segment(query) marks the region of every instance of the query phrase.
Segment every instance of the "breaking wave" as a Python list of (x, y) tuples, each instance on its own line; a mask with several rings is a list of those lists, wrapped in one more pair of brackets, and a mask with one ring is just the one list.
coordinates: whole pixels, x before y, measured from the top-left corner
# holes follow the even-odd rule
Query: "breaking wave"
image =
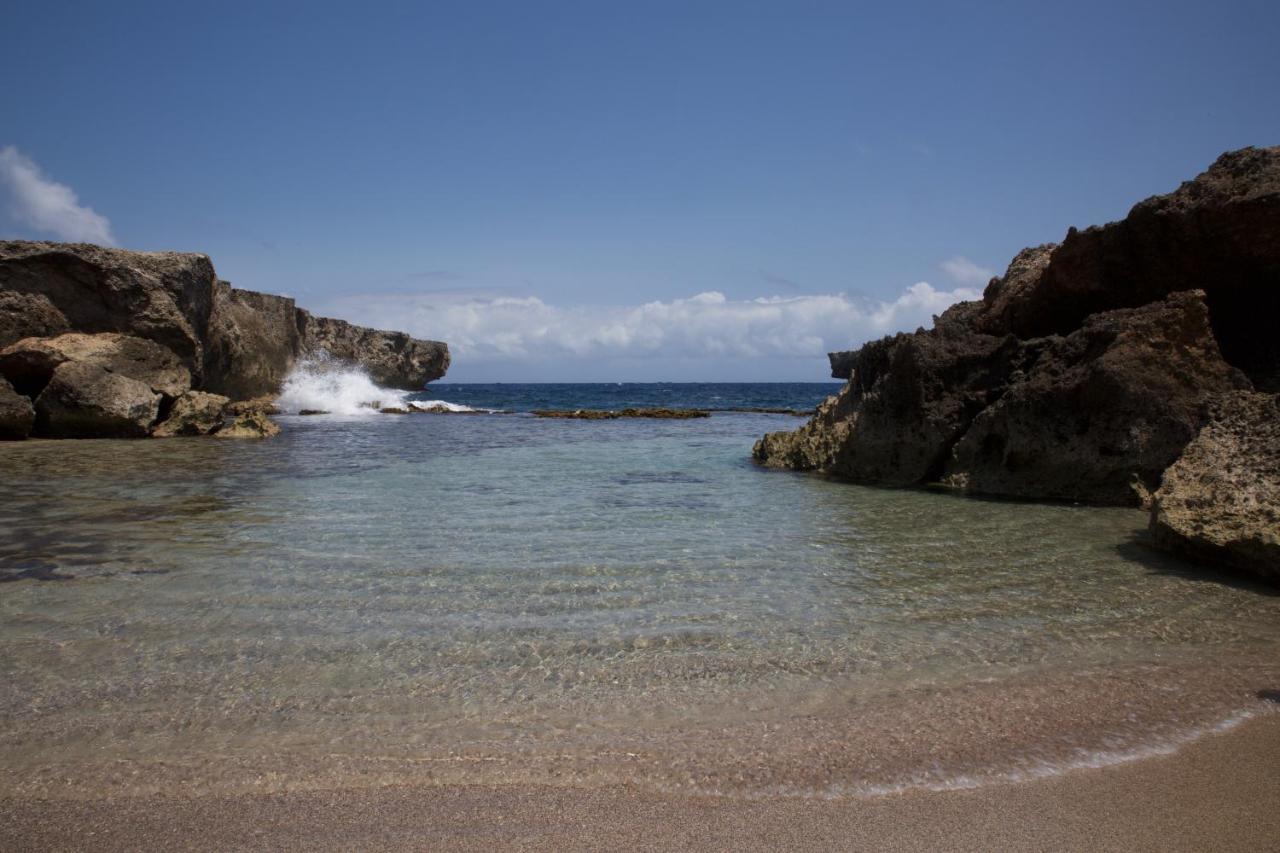
[(362, 368), (324, 355), (314, 355), (299, 361), (284, 381), (277, 403), (284, 412), (293, 413), (309, 410), (348, 415), (376, 412), (381, 407), (402, 405), (409, 392), (384, 388), (376, 384)]
[(430, 411), (448, 410), (454, 412), (475, 411), (470, 407), (441, 400), (410, 400), (411, 392), (386, 388), (375, 383), (362, 367), (330, 357), (326, 354), (311, 355), (298, 362), (285, 380), (276, 403), (285, 413), (296, 414), (305, 410), (339, 415), (375, 414), (381, 408), (392, 407)]

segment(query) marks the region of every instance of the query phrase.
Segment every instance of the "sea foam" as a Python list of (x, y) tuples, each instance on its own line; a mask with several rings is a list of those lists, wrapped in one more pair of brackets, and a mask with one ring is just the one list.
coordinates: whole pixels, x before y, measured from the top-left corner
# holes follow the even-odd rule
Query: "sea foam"
[(305, 410), (313, 410), (345, 415), (373, 413), (380, 407), (403, 405), (407, 392), (379, 387), (361, 367), (332, 358), (324, 353), (308, 357), (298, 362), (286, 378), (276, 403), (284, 412), (295, 413)]
[(382, 387), (375, 383), (363, 368), (322, 353), (300, 360), (286, 378), (276, 404), (285, 412), (294, 414), (306, 410), (317, 411), (338, 415), (375, 414), (380, 408), (391, 407), (426, 410), (443, 408), (455, 412), (475, 411), (470, 407), (441, 400), (409, 400), (410, 392)]

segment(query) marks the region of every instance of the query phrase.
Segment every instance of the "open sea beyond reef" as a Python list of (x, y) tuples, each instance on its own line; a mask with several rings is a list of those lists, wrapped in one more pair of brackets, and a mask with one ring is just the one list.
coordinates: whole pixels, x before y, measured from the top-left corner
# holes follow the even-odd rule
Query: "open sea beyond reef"
[(867, 488), (753, 465), (750, 447), (763, 433), (802, 425), (793, 415), (719, 411), (704, 419), (587, 421), (535, 419), (528, 410), (640, 406), (811, 409), (838, 384), (467, 385), (439, 383), (415, 398), (513, 414), (392, 416), (359, 411), (315, 388), (294, 397), (334, 415), (279, 417), (285, 432), (273, 440), (31, 441), (0, 446), (0, 603), (1, 794), (77, 796), (174, 791), (227, 792), (406, 782), (615, 785), (748, 796), (856, 796), (915, 787), (949, 788), (1023, 779), (1158, 754), (1275, 709), (1280, 683), (1280, 595), (1217, 578), (1145, 548), (1140, 510), (966, 499), (940, 492)]

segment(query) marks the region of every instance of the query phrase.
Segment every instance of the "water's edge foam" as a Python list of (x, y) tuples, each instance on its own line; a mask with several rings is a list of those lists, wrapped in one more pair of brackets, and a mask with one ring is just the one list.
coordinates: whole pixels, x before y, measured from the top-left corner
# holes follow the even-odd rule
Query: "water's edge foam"
[(706, 796), (733, 799), (760, 800), (775, 798), (832, 800), (853, 799), (870, 799), (907, 794), (913, 792), (939, 792), (970, 790), (1001, 785), (1017, 785), (1076, 773), (1135, 763), (1150, 759), (1174, 755), (1186, 747), (1208, 738), (1229, 733), (1248, 721), (1271, 714), (1267, 709), (1240, 709), (1213, 723), (1193, 727), (1148, 743), (1124, 749), (1085, 751), (1078, 758), (1061, 761), (1039, 761), (1025, 766), (954, 775), (921, 773), (891, 784), (838, 784), (816, 789), (787, 786), (778, 786), (732, 791), (713, 788), (696, 788), (695, 793)]

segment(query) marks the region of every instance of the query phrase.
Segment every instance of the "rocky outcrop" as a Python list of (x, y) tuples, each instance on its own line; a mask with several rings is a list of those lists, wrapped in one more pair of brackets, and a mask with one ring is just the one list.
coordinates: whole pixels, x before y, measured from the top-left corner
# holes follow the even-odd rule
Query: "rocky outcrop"
[(1280, 582), (1280, 395), (1239, 392), (1217, 400), (1210, 420), (1164, 475), (1163, 482), (1154, 497), (1151, 521), (1151, 534), (1158, 545), (1196, 560), (1213, 562), (1253, 574), (1275, 583)]
[(757, 443), (753, 456), (765, 465), (823, 471), (866, 483), (889, 485), (942, 483), (975, 493), (1137, 505), (1202, 429), (1218, 397), (1280, 387), (1280, 338), (1272, 329), (1280, 308), (1280, 147), (1225, 153), (1207, 172), (1170, 194), (1141, 202), (1121, 222), (1069, 233), (1061, 245), (1047, 244), (1019, 252), (1004, 275), (990, 282), (981, 301), (960, 303), (936, 319), (933, 328), (871, 342), (856, 351), (831, 354), (833, 375), (849, 380), (798, 432), (768, 434)]
[(27, 438), (34, 424), (35, 413), (30, 398), (16, 392), (8, 381), (0, 376), (0, 440), (11, 440)]
[(164, 437), (205, 435), (213, 433), (223, 427), (227, 408), (230, 402), (227, 397), (206, 392), (190, 391), (175, 399), (167, 416), (151, 433), (154, 437)]
[(35, 402), (36, 417), (34, 433), (40, 436), (58, 438), (86, 438), (103, 437), (128, 438), (146, 436), (159, 416), (162, 397), (145, 382), (112, 372), (96, 364), (85, 361), (68, 361), (58, 366)]
[(1135, 309), (1122, 309), (1094, 314), (1069, 336), (1044, 338), (1023, 345), (1025, 368), (1009, 381), (1000, 397), (981, 409), (951, 449), (941, 479), (945, 483), (981, 493), (1119, 504), (1137, 501), (1134, 487), (1152, 489), (1203, 423), (1205, 403), (1224, 390), (1250, 387), (1244, 375), (1223, 360), (1210, 327), (1203, 291), (1187, 291)]
[(250, 411), (236, 417), (232, 423), (220, 429), (213, 434), (216, 438), (239, 439), (247, 439), (270, 438), (279, 434), (280, 428), (277, 424), (270, 420), (261, 411)]
[(86, 334), (70, 333), (49, 338), (25, 338), (0, 351), (0, 374), (20, 394), (34, 401), (35, 419), (30, 433), (45, 437), (133, 437), (147, 434), (163, 410), (188, 391), (191, 375), (174, 353), (153, 341), (117, 333)]
[(168, 252), (135, 252), (90, 245), (0, 240), (0, 348), (30, 337), (52, 337), (71, 332), (94, 333), (117, 332), (152, 341), (173, 352), (190, 374), (193, 387), (238, 398), (274, 393), (296, 360), (304, 354), (328, 348), (333, 356), (365, 366), (377, 382), (414, 391), (443, 375), (450, 361), (445, 343), (416, 340), (401, 333), (377, 331), (310, 315), (288, 298), (238, 290), (218, 278), (206, 255)]
[(88, 334), (71, 333), (49, 338), (27, 338), (0, 350), (0, 373), (22, 393), (33, 397), (39, 395), (60, 365), (67, 362), (78, 362), (95, 365), (107, 371), (146, 383), (153, 392), (171, 398), (179, 397), (191, 387), (191, 375), (174, 353), (153, 341), (117, 333)]
[(311, 316), (304, 313), (300, 325), (304, 348), (309, 351), (323, 351), (335, 358), (360, 364), (378, 385), (405, 390), (420, 390), (426, 382), (444, 376), (450, 361), (447, 347), (443, 344), (415, 339), (403, 333), (379, 331), (353, 325), (341, 320)]

